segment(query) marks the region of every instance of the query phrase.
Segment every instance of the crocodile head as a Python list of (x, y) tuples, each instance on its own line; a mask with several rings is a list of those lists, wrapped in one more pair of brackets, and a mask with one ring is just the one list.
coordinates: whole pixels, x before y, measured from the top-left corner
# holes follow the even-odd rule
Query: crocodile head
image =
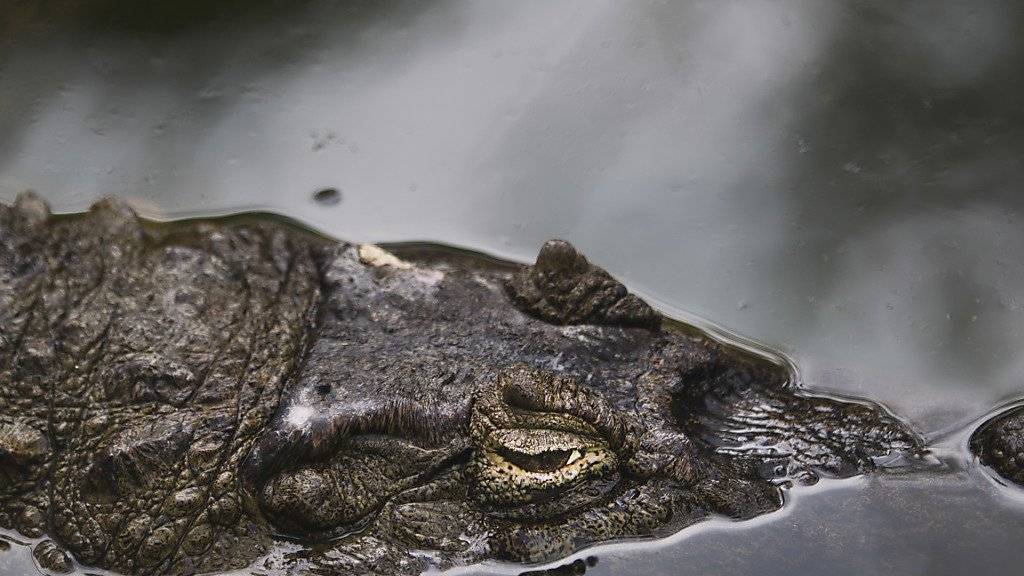
[(746, 519), (779, 508), (786, 484), (868, 472), (882, 456), (920, 451), (919, 439), (877, 406), (799, 393), (786, 363), (724, 343), (696, 329), (670, 322), (563, 241), (548, 241), (531, 267), (420, 248), (397, 250), (404, 260), (379, 248), (327, 241), (266, 217), (158, 225), (142, 222), (121, 202), (104, 201), (82, 216), (52, 217), (39, 198), (26, 194), (0, 214), (0, 380), (0, 446), (0, 523), (36, 535), (45, 533), (83, 564), (140, 574), (211, 572), (250, 565), (335, 572), (405, 573), (490, 559), (531, 562), (552, 560), (601, 541), (667, 534), (714, 514)]

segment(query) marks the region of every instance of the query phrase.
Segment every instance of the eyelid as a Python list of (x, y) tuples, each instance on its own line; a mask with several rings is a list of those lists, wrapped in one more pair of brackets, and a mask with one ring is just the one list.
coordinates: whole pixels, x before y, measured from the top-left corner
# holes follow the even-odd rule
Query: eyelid
[(494, 430), (488, 438), (490, 444), (530, 456), (537, 456), (546, 452), (555, 451), (576, 451), (581, 453), (596, 445), (604, 445), (599, 439), (561, 430), (522, 428)]
[(519, 408), (514, 408), (507, 413), (514, 419), (497, 429), (543, 430), (564, 432), (578, 435), (584, 437), (601, 438), (605, 437), (593, 425), (579, 418), (568, 414), (555, 412), (542, 412), (526, 410)]

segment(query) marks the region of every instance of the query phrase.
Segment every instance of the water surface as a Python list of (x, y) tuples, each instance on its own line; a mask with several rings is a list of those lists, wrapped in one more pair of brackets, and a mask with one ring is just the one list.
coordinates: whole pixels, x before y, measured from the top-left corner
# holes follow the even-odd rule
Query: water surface
[[(991, 410), (1024, 394), (1024, 74), (1024, 13), (1016, 2), (773, 1), (621, 2), (606, 0), (497, 2), (183, 2), (169, 8), (122, 7), (109, 0), (82, 0), (46, 14), (30, 1), (0, 17), (0, 199), (34, 187), (60, 211), (79, 211), (104, 194), (125, 195), (145, 216), (163, 219), (260, 209), (288, 215), (332, 236), (358, 241), (436, 241), (523, 261), (548, 237), (567, 238), (670, 316), (745, 336), (792, 358), (806, 388), (880, 401), (928, 437), (942, 466), (929, 474), (877, 476), (795, 490), (783, 511), (747, 523), (707, 522), (658, 543), (603, 546), (578, 555), (598, 557), (588, 573), (713, 574), (997, 574), (1017, 565), (1024, 508), (1017, 490), (1000, 487), (966, 455), (966, 434)], [(0, 555), (0, 574), (35, 573), (18, 551)], [(516, 573), (523, 568), (488, 564), (472, 573)], [(335, 189), (326, 203), (313, 195)]]

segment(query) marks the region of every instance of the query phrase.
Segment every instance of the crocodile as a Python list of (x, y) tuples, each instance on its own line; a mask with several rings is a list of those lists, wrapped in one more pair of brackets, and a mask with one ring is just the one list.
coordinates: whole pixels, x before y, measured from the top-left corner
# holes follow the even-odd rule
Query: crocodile
[(601, 542), (666, 536), (714, 515), (746, 520), (779, 509), (793, 486), (878, 471), (924, 452), (921, 438), (879, 404), (807, 392), (786, 360), (665, 317), (564, 240), (548, 240), (530, 266), (424, 245), (360, 245), (326, 238), (276, 216), (254, 215), (159, 223), (140, 218), (124, 200), (106, 198), (79, 215), (53, 215), (43, 199), (31, 191), (0, 207), (0, 526), (30, 538), (38, 564), (57, 573), (90, 566), (125, 574), (198, 574), (256, 566), (265, 573), (406, 574), (491, 560), (533, 564), (557, 560)]

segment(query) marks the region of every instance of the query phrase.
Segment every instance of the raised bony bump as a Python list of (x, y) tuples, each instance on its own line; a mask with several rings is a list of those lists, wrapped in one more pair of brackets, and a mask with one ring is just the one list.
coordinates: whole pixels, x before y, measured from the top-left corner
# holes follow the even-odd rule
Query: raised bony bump
[(22, 467), (44, 460), (50, 450), (49, 440), (46, 435), (23, 418), (0, 420), (0, 462), (7, 462)]
[(625, 286), (603, 269), (591, 263), (567, 241), (555, 239), (546, 242), (540, 250), (534, 266), (524, 266), (506, 282), (506, 290), (513, 304), (521, 311), (553, 324), (598, 324), (643, 327), (657, 330), (661, 322), (661, 315), (641, 299), (629, 293)]

